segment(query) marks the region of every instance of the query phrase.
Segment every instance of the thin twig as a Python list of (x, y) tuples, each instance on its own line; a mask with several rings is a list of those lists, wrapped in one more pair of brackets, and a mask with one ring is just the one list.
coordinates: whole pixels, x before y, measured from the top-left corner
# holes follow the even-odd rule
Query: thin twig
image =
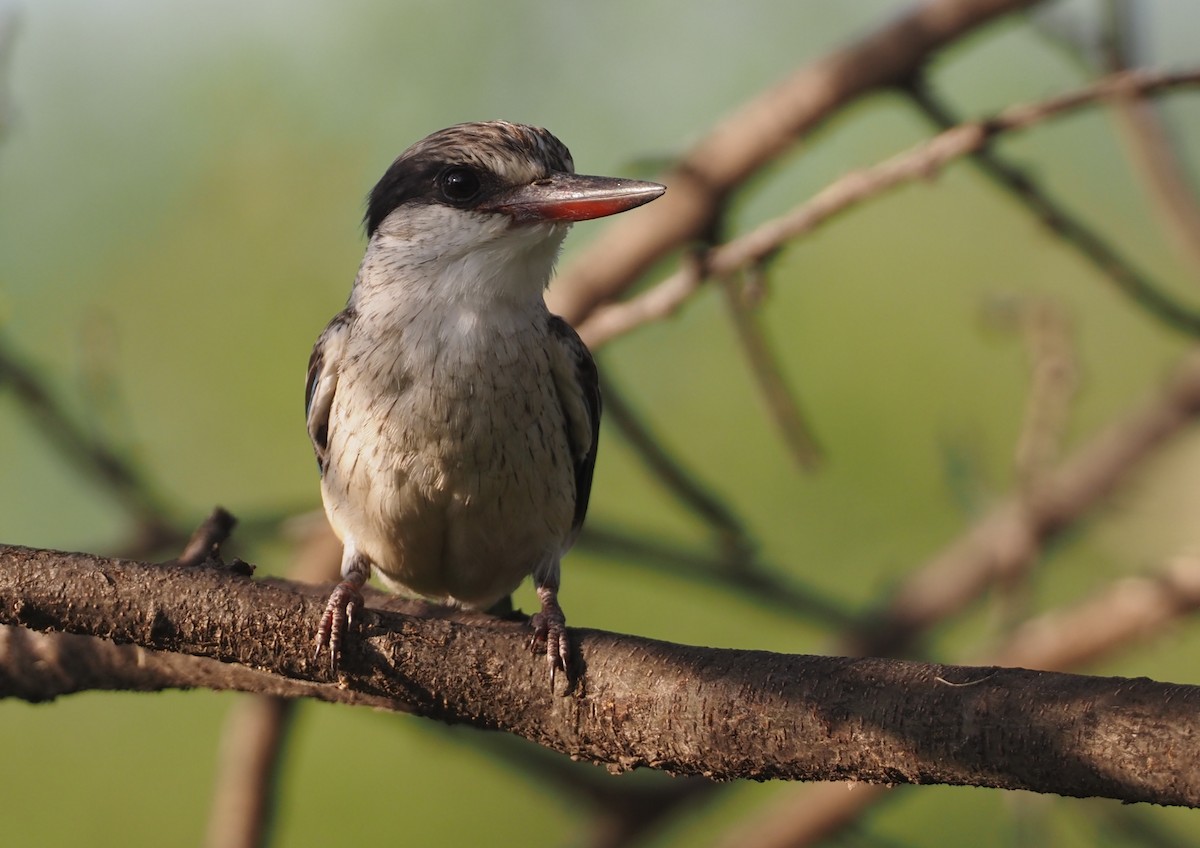
[(228, 539), (237, 522), (236, 517), (218, 505), (207, 518), (195, 530), (180, 556), (175, 560), (176, 564), (195, 567), (212, 562), (220, 562), (219, 553), (219, 546)]
[[(1038, 184), (1029, 174), (997, 153), (990, 144), (999, 131), (989, 133), (986, 141), (967, 152), (972, 160), (984, 174), (1022, 204), (1052, 233), (1074, 249), (1124, 294), (1167, 327), (1194, 336), (1200, 336), (1200, 312), (1183, 305), (1099, 233)], [(1129, 71), (1109, 76), (1089, 88), (1103, 93), (1089, 99), (1143, 97), (1161, 89), (1169, 78), (1172, 85), (1200, 83), (1200, 71), (1178, 74), (1158, 74), (1142, 71)], [(917, 77), (907, 89), (912, 101), (938, 128), (953, 132), (963, 125), (947, 106), (938, 98), (924, 79)], [(1012, 110), (1006, 110), (998, 120), (1004, 125), (1003, 118)], [(1072, 105), (1080, 105), (1077, 92)]]
[(799, 467), (806, 471), (813, 471), (821, 464), (822, 453), (818, 440), (796, 395), (783, 373), (782, 365), (766, 337), (765, 331), (744, 294), (743, 288), (731, 277), (722, 278), (722, 288), (730, 317), (743, 352), (754, 376), (768, 413), (788, 450)]
[(1017, 305), (1019, 327), (1025, 340), (1030, 372), (1030, 382), (1021, 429), (1014, 453), (1016, 476), (1024, 486), (1032, 486), (1038, 477), (1057, 460), (1061, 452), (1071, 408), (1079, 386), (1079, 369), (1073, 343), (1069, 318), (1058, 304), (1046, 298), (1038, 297)]
[[(1116, 97), (1113, 103), (1118, 129), (1129, 158), (1140, 177), (1151, 205), (1176, 251), (1190, 265), (1193, 276), (1200, 280), (1200, 207), (1193, 182), (1169, 133), (1159, 105), (1138, 96)], [(1108, 0), (1104, 36), (1101, 42), (1101, 60), (1107, 73), (1124, 71), (1137, 63), (1133, 43), (1138, 14), (1146, 14), (1145, 5), (1138, 6), (1125, 0)]]
[(641, 562), (653, 566), (664, 573), (675, 575), (692, 581), (713, 583), (748, 599), (794, 615), (802, 615), (833, 629), (847, 628), (858, 621), (844, 605), (806, 586), (786, 581), (777, 576), (781, 569), (758, 559), (744, 560), (737, 569), (730, 569), (726, 559), (687, 549), (664, 541), (658, 536), (639, 536), (627, 530), (615, 528), (592, 519), (585, 526), (578, 543), (579, 548), (607, 555), (625, 562)]
[(616, 385), (601, 374), (601, 389), (605, 407), (605, 421), (614, 425), (644, 465), (681, 506), (691, 512), (710, 530), (715, 532), (723, 558), (735, 569), (752, 556), (756, 546), (751, 538), (743, 521), (723, 501), (674, 455), (667, 448), (664, 442), (637, 413)]
[(152, 484), (136, 467), (105, 444), (96, 440), (70, 416), (33, 368), (26, 364), (0, 340), (0, 388), (9, 387), (24, 409), (36, 423), (37, 429), (67, 460), (109, 492), (136, 521), (139, 546), (144, 549), (156, 549), (181, 542), (181, 535), (170, 519), (171, 512)]

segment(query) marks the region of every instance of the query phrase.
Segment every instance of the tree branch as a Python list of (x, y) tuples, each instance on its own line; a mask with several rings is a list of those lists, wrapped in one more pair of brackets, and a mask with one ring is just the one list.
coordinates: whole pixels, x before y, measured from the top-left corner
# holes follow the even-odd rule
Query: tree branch
[[(1119, 580), (1069, 608), (1058, 609), (1024, 623), (1010, 638), (978, 661), (1022, 665), (1030, 668), (1062, 670), (1097, 661), (1134, 642), (1156, 635), (1200, 607), (1200, 564), (1192, 558), (1181, 558), (1156, 573)], [(848, 793), (842, 786), (821, 784), (782, 794), (749, 822), (736, 825), (728, 837), (717, 842), (722, 846), (754, 845), (758, 848), (797, 848), (824, 842), (859, 820), (873, 805), (898, 797), (884, 787), (865, 786)]]
[(546, 747), (620, 771), (642, 766), (721, 779), (740, 778), (967, 784), (1200, 807), (1200, 734), (1194, 733), (1200, 687), (997, 668), (973, 668), (883, 660), (780, 655), (765, 652), (691, 647), (591, 630), (572, 632), (581, 666), (568, 697), (550, 692), (540, 659), (527, 651), (524, 625), (480, 617), (467, 621), (367, 610), (345, 656), (345, 672), (335, 684), (310, 655), (312, 628), (323, 604), (320, 594), (286, 582), (255, 581), (224, 569), (164, 566), (0, 545), (0, 623), (89, 635), (246, 666), (270, 677), (262, 687), (243, 678), (239, 687), (256, 692), (300, 684), (326, 700), (383, 703), (440, 720), (515, 733)]
[[(1140, 97), (1118, 97), (1113, 104), (1119, 135), (1126, 148), (1127, 154), (1163, 229), (1181, 257), (1187, 261), (1194, 276), (1200, 271), (1200, 205), (1197, 201), (1194, 185), (1171, 138), (1168, 125), (1157, 104)], [(1135, 53), (1133, 42), (1146, 10), (1126, 0), (1111, 0), (1105, 8), (1105, 36), (1102, 40), (1100, 61), (1105, 72), (1120, 72), (1140, 63)]]
[[(733, 275), (761, 264), (789, 242), (811, 232), (852, 207), (902, 185), (932, 177), (951, 162), (986, 148), (994, 139), (1107, 98), (1141, 96), (1200, 83), (1200, 69), (1176, 73), (1162, 73), (1139, 70), (1114, 74), (1083, 88), (1041, 102), (1010, 107), (991, 119), (962, 123), (874, 166), (846, 173), (798, 207), (706, 252), (703, 263), (687, 262), (674, 274), (627, 301), (596, 305), (576, 328), (591, 348), (599, 347), (643, 324), (670, 316), (700, 288), (706, 278)], [(1079, 237), (1077, 223), (1063, 223), (1057, 207), (1054, 216), (1043, 219), (1061, 235), (1070, 230), (1072, 244), (1080, 245), (1089, 259), (1147, 309), (1173, 329), (1200, 334), (1200, 313), (1177, 304), (1135, 270), (1101, 240), (1088, 232)]]
[[(1167, 291), (1081, 218), (1071, 212), (1023, 170), (995, 152), (989, 140), (967, 152), (980, 171), (1024, 206), (1055, 236), (1069, 245), (1135, 303), (1171, 329), (1193, 335), (1200, 335), (1200, 312), (1177, 301)], [(1194, 84), (1200, 80), (1200, 71), (1183, 74), (1158, 74), (1142, 71), (1128, 71), (1106, 77), (1089, 88), (1095, 92), (1123, 103), (1136, 94), (1149, 95), (1165, 80), (1173, 79), (1175, 84)], [(919, 77), (909, 87), (910, 97), (918, 109), (941, 130), (948, 132), (970, 124), (962, 124)], [(998, 127), (1007, 124), (1005, 117), (1018, 110), (1009, 109), (995, 120)], [(1056, 98), (1060, 105), (1069, 104), (1076, 97)], [(987, 128), (993, 121), (980, 125)]]
[(933, 53), (992, 20), (1034, 4), (1034, 0), (927, 0), (853, 43), (816, 60), (757, 96), (717, 124), (694, 148), (662, 177), (671, 189), (655, 205), (616, 221), (559, 276), (550, 298), (553, 310), (576, 327), (600, 305), (620, 298), (650, 266), (674, 250), (703, 237), (728, 193), (829, 117), (863, 95), (909, 79)]
[(180, 535), (168, 518), (170, 511), (147, 478), (129, 461), (108, 445), (92, 437), (66, 410), (34, 368), (25, 362), (0, 339), (0, 387), (10, 388), (39, 431), (64, 458), (109, 492), (137, 523), (139, 547), (151, 549), (175, 543)]
[(1033, 485), (1000, 502), (964, 534), (904, 580), (882, 610), (864, 620), (864, 626), (844, 645), (845, 652), (877, 655), (901, 653), (920, 636), (979, 598), (987, 587), (1030, 566), (1045, 543), (1075, 522), (1109, 495), (1146, 456), (1193, 421), (1200, 410), (1200, 352), (1194, 352), (1180, 363), (1175, 373), (1158, 394), (1108, 426), (1054, 469), (1046, 472)]

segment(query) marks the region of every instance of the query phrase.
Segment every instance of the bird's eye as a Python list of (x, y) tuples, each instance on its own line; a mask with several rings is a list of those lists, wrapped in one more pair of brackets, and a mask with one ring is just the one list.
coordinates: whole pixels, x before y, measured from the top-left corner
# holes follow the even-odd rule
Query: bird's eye
[(479, 193), (481, 186), (479, 178), (474, 171), (465, 167), (451, 167), (442, 172), (439, 176), (438, 181), (439, 187), (444, 197), (451, 202), (460, 203), (470, 200)]

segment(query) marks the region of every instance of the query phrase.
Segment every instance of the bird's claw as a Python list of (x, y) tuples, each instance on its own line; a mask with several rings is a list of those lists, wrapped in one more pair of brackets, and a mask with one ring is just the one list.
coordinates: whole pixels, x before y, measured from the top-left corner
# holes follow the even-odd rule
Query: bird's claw
[(529, 650), (534, 653), (544, 652), (549, 667), (551, 690), (555, 687), (557, 672), (562, 671), (566, 676), (571, 658), (571, 647), (565, 624), (565, 617), (560, 609), (544, 609), (530, 618), (532, 633), (528, 643)]
[(343, 581), (336, 586), (329, 598), (318, 627), (314, 656), (315, 663), (325, 648), (329, 648), (331, 672), (337, 673), (344, 639), (353, 622), (356, 612), (364, 602), (358, 585), (350, 581)]

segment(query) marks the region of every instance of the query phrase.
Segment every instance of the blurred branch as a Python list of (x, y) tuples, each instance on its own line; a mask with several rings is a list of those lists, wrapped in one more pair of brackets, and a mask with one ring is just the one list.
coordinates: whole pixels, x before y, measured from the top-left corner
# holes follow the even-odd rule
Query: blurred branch
[[(1200, 312), (1181, 304), (1098, 233), (1054, 198), (1023, 170), (996, 153), (990, 142), (997, 133), (990, 133), (988, 140), (968, 151), (972, 160), (983, 173), (1021, 203), (1053, 234), (1072, 247), (1134, 302), (1171, 329), (1193, 335), (1200, 335)], [(1180, 74), (1128, 71), (1106, 77), (1088, 88), (1102, 93), (1088, 99), (1103, 97), (1113, 99), (1147, 96), (1165, 86), (1200, 84), (1200, 70)], [(935, 94), (923, 78), (916, 76), (907, 89), (913, 102), (940, 129), (952, 131), (962, 125), (959, 120)], [(1074, 100), (1073, 106), (1079, 106), (1078, 94), (1056, 100), (1063, 102)]]
[(786, 584), (774, 575), (773, 570), (759, 561), (755, 544), (742, 520), (679, 460), (636, 412), (616, 386), (602, 376), (602, 395), (605, 400), (606, 421), (614, 424), (644, 464), (680, 504), (697, 516), (708, 531), (716, 533), (719, 551), (716, 557), (684, 549), (657, 538), (646, 538), (591, 520), (586, 523), (579, 542), (581, 548), (643, 562), (668, 573), (694, 580), (713, 581), (758, 601), (810, 616), (830, 626), (846, 626), (851, 620), (850, 613), (829, 599), (824, 598), (809, 588)]
[(715, 532), (722, 557), (733, 567), (752, 557), (755, 546), (744, 524), (729, 507), (674, 456), (668, 451), (663, 442), (638, 415), (615, 384), (601, 374), (601, 391), (605, 407), (605, 421), (613, 424), (654, 478), (684, 507), (695, 515), (707, 529)]
[[(1064, 530), (1102, 499), (1154, 449), (1195, 419), (1200, 410), (1200, 352), (1184, 360), (1165, 388), (1155, 397), (1101, 433), (1054, 470), (1038, 478), (1035, 484), (994, 509), (967, 533), (905, 581), (877, 621), (872, 621), (844, 647), (846, 651), (903, 652), (930, 628), (960, 612), (997, 580), (1029, 567), (1050, 535)], [(1021, 626), (982, 662), (1046, 669), (1075, 668), (1153, 634), (1200, 607), (1200, 565), (1183, 558), (1159, 574), (1124, 580), (1070, 609), (1052, 612)], [(753, 821), (736, 829), (723, 844), (752, 844), (766, 848), (816, 844), (855, 822), (871, 805), (896, 796), (879, 787), (857, 786), (852, 792), (841, 786), (822, 786), (791, 794)]]
[(35, 424), (37, 429), (66, 460), (108, 492), (132, 516), (137, 526), (137, 544), (141, 550), (153, 550), (179, 543), (183, 538), (169, 518), (170, 512), (147, 478), (129, 461), (92, 436), (73, 420), (33, 368), (26, 364), (0, 340), (0, 388), (8, 387)]
[(1185, 358), (1161, 392), (1104, 430), (1034, 484), (997, 505), (963, 535), (917, 571), (906, 578), (883, 610), (867, 618), (857, 634), (848, 641), (847, 652), (892, 656), (906, 651), (921, 635), (978, 599), (989, 586), (1029, 567), (1048, 540), (1072, 525), (1099, 503), (1154, 450), (1200, 415), (1200, 351)]
[[(768, 412), (791, 455), (802, 470), (813, 471), (818, 467), (822, 458), (819, 443), (798, 400), (783, 373), (782, 365), (771, 347), (744, 288), (731, 277), (725, 277), (721, 286), (737, 337), (756, 381)], [(761, 273), (761, 269), (755, 268), (750, 273)]]
[(9, 88), (12, 58), (14, 54), (19, 18), (16, 6), (0, 10), (0, 140), (7, 136), (13, 120), (13, 110)]
[[(1115, 97), (1112, 107), (1118, 133), (1129, 158), (1163, 230), (1181, 258), (1190, 265), (1192, 276), (1200, 276), (1200, 206), (1197, 202), (1195, 185), (1179, 151), (1179, 145), (1173, 141), (1162, 108), (1140, 96)], [(1059, 3), (1048, 8), (1056, 14), (1032, 16), (1035, 30), (1089, 74), (1114, 73), (1152, 62), (1146, 50), (1140, 48), (1148, 16), (1155, 13), (1152, 7), (1124, 0), (1101, 0), (1097, 22), (1092, 17), (1096, 9)]]
[(236, 517), (218, 505), (193, 533), (183, 551), (174, 563), (183, 566), (200, 566), (218, 559), (220, 545), (229, 537), (237, 523)]
[(987, 655), (986, 662), (1047, 670), (1077, 669), (1093, 663), (1117, 650), (1160, 633), (1169, 625), (1200, 609), (1200, 558), (1181, 555), (1156, 573), (1121, 579), (1071, 608), (1051, 611), (1023, 623), (1004, 644)]
[[(1068, 316), (1057, 302), (1047, 297), (1022, 298), (1012, 304), (1012, 319), (1025, 344), (1029, 370), (1029, 385), (1020, 432), (1014, 449), (1013, 464), (1019, 488), (1026, 491), (1035, 487), (1042, 476), (1053, 468), (1063, 449), (1071, 409), (1078, 387), (1078, 369)], [(1027, 616), (1031, 600), (1031, 568), (1011, 570), (996, 586), (994, 607), (998, 613), (997, 624), (1007, 630)]]
[[(1200, 83), (1200, 70), (1176, 73), (1133, 71), (1112, 75), (1082, 89), (1038, 103), (1009, 107), (993, 118), (960, 124), (875, 166), (845, 174), (796, 209), (705, 253), (703, 264), (687, 263), (671, 276), (628, 301), (597, 307), (577, 328), (589, 346), (598, 347), (646, 323), (673, 315), (704, 282), (705, 274), (714, 278), (736, 274), (760, 264), (790, 241), (811, 232), (844, 211), (899, 186), (918, 180), (927, 180), (955, 159), (984, 150), (996, 136), (1021, 130), (1107, 98), (1151, 94)], [(1114, 273), (1122, 286), (1172, 327), (1200, 334), (1200, 314), (1184, 309), (1136, 273), (1104, 243), (1070, 220), (1061, 225), (1077, 235), (1076, 245), (1086, 245), (1094, 262), (1113, 260), (1117, 265), (1101, 267), (1111, 277)], [(1045, 219), (1056, 227), (1060, 219)]]
[[(906, 81), (939, 50), (996, 18), (1033, 5), (1035, 0), (926, 0), (848, 45), (817, 60), (764, 91), (717, 124), (663, 177), (670, 189), (657, 203), (615, 221), (562, 272), (550, 294), (552, 309), (578, 328), (601, 305), (619, 299), (654, 263), (694, 241), (703, 239), (728, 193), (789, 149), (796, 141), (862, 96)], [(593, 348), (601, 342), (588, 331), (583, 337)]]
[(1018, 326), (1024, 338), (1029, 362), (1030, 382), (1021, 429), (1014, 453), (1014, 465), (1018, 479), (1026, 486), (1032, 486), (1041, 474), (1050, 468), (1061, 452), (1066, 432), (1071, 406), (1079, 386), (1079, 369), (1073, 343), (1069, 318), (1057, 303), (1047, 298), (1039, 297), (1021, 302), (1016, 308)]
[(211, 848), (256, 848), (267, 844), (274, 815), (281, 755), (297, 702), (276, 696), (254, 695), (238, 701), (227, 716), (218, 751), (218, 773), (205, 844)]
[(591, 763), (573, 761), (514, 736), (503, 734), (474, 734), (471, 740), (474, 745), (490, 749), (499, 760), (521, 767), (526, 774), (538, 780), (554, 791), (567, 793), (587, 805), (590, 812), (589, 820), (579, 829), (580, 837), (570, 843), (594, 848), (625, 848), (646, 835), (671, 816), (679, 813), (681, 807), (693, 805), (726, 786), (700, 776), (677, 777), (658, 772), (642, 772), (614, 775), (598, 770)]
[(844, 606), (806, 586), (800, 586), (777, 577), (778, 569), (757, 559), (744, 559), (733, 569), (725, 557), (708, 555), (683, 548), (656, 537), (641, 536), (591, 520), (586, 524), (577, 544), (579, 548), (609, 555), (627, 561), (640, 561), (652, 565), (660, 571), (695, 581), (713, 583), (755, 601), (790, 613), (804, 615), (827, 626), (841, 628), (849, 627), (856, 619)]
[[(1185, 359), (1160, 393), (1106, 429), (1057, 467), (992, 510), (963, 536), (905, 580), (879, 615), (868, 616), (857, 633), (844, 638), (839, 650), (871, 654), (904, 653), (928, 630), (961, 612), (993, 585), (1029, 568), (1048, 539), (1074, 524), (1134, 470), (1148, 454), (1200, 415), (1200, 352)], [(1057, 669), (1095, 659), (1139, 637), (1154, 633), (1193, 609), (1200, 600), (1191, 581), (1200, 579), (1194, 572), (1176, 567), (1158, 576), (1119, 586), (1072, 611), (1055, 613), (1020, 628), (987, 661)], [(815, 844), (854, 822), (875, 802), (896, 796), (880, 788), (827, 786), (792, 794), (751, 823), (739, 827), (725, 844), (752, 844), (766, 848)]]
[(622, 771), (641, 766), (720, 779), (743, 778), (964, 784), (1200, 807), (1200, 740), (1191, 731), (1200, 701), (1200, 687), (997, 668), (969, 668), (888, 660), (798, 656), (685, 646), (591, 630), (571, 631), (582, 670), (568, 694), (554, 694), (547, 685), (544, 661), (528, 651), (526, 626), (477, 616), (470, 623), (450, 617), (413, 617), (368, 608), (344, 657), (344, 671), (335, 682), (311, 656), (312, 628), (324, 605), (322, 594), (294, 584), (250, 580), (224, 569), (183, 568), (0, 545), (0, 623), (98, 636), (257, 669), (282, 685), (312, 685), (323, 698), (350, 703), (390, 701), (392, 707), (449, 722), (505, 730), (549, 748)]
[[(1115, 97), (1113, 104), (1118, 129), (1128, 155), (1168, 237), (1181, 257), (1190, 264), (1193, 276), (1200, 277), (1200, 206), (1197, 202), (1195, 187), (1169, 135), (1160, 108), (1154, 103), (1138, 96)], [(1127, 0), (1108, 0), (1107, 7), (1105, 36), (1101, 41), (1101, 59), (1105, 72), (1121, 72), (1137, 63), (1133, 45), (1137, 22), (1135, 5)]]

